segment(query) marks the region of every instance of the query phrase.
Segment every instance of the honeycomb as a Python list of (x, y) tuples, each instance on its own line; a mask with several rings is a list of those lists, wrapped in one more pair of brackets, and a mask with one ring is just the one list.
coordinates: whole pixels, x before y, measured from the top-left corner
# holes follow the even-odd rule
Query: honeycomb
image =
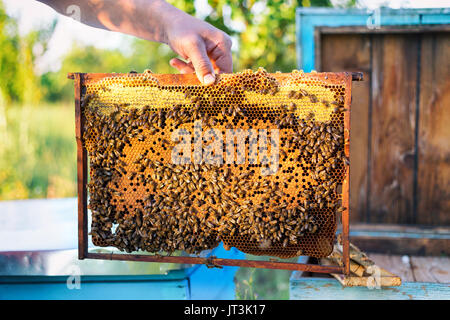
[(91, 236), (96, 246), (113, 246), (127, 252), (142, 251), (165, 254), (180, 250), (193, 254), (216, 247), (221, 241), (226, 248), (235, 247), (245, 253), (288, 258), (302, 255), (325, 257), (331, 253), (344, 196), (342, 185), (348, 173), (348, 129), (344, 120), (348, 115), (350, 87), (347, 73), (304, 73), (300, 71), (270, 74), (261, 68), (256, 71), (248, 70), (239, 73), (218, 75), (214, 86), (203, 86), (197, 82), (194, 75), (157, 75), (150, 72), (100, 75), (86, 74), (82, 83), (81, 101), (84, 145), (88, 153), (90, 178), (88, 185), (90, 210), (92, 215)]

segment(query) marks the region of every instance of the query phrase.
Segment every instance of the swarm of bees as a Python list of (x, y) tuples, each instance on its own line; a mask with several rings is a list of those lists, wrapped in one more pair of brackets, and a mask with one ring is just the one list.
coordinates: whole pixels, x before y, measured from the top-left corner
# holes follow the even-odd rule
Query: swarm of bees
[[(314, 256), (327, 255), (323, 243), (332, 243), (336, 226), (336, 214), (343, 210), (340, 201), (340, 190), (348, 160), (344, 151), (344, 102), (341, 91), (336, 90), (335, 100), (326, 99), (303, 88), (285, 91), (282, 85), (263, 70), (255, 72), (246, 71), (206, 89), (202, 87), (177, 87), (170, 90), (182, 90), (184, 99), (164, 108), (149, 104), (142, 107), (135, 106), (131, 103), (110, 104), (102, 100), (101, 94), (115, 90), (103, 83), (98, 85), (98, 91), (88, 89), (81, 102), (84, 116), (84, 143), (88, 151), (90, 164), (89, 205), (92, 215), (91, 233), (94, 244), (101, 246), (113, 246), (127, 252), (142, 251), (171, 254), (178, 249), (194, 255), (215, 247), (222, 241), (227, 248), (233, 246), (248, 253), (287, 257), (303, 254)], [(272, 176), (262, 176), (260, 172), (261, 164), (239, 163), (215, 165), (202, 161), (198, 163), (174, 164), (169, 160), (175, 142), (170, 138), (173, 131), (180, 128), (192, 129), (194, 121), (202, 120), (204, 130), (215, 128), (222, 130), (236, 128), (279, 128), (281, 142), (279, 156), (280, 170)], [(249, 105), (246, 101), (246, 91), (282, 100), (274, 113), (263, 106)], [(301, 112), (303, 104), (323, 105), (329, 114), (328, 120), (318, 120), (314, 111)], [(152, 75), (145, 72), (146, 81)], [(245, 142), (248, 149), (248, 138)]]

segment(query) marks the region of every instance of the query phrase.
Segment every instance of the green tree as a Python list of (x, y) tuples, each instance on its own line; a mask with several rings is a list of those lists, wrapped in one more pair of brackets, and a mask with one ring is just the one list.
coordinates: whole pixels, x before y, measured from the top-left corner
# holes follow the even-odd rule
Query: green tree
[[(270, 72), (280, 71), (288, 72), (296, 68), (295, 41), (295, 8), (300, 7), (318, 6), (327, 7), (333, 6), (329, 0), (293, 0), (289, 1), (281, 0), (207, 0), (212, 10), (205, 20), (237, 39), (237, 45), (234, 49), (235, 53), (234, 66), (235, 70), (240, 70), (248, 68), (253, 69), (261, 66)], [(189, 13), (195, 14), (194, 0), (187, 1), (173, 0), (170, 2), (179, 8), (185, 10)]]
[(73, 82), (67, 79), (67, 74), (71, 72), (126, 72), (128, 63), (127, 59), (119, 49), (113, 50), (101, 49), (91, 46), (82, 47), (75, 44), (63, 59), (61, 69), (55, 72), (47, 72), (41, 76), (41, 84), (47, 101), (69, 100), (73, 101)]
[(8, 16), (5, 11), (2, 1), (0, 1), (0, 81), (0, 91), (1, 97), (0, 101), (3, 100), (8, 103), (13, 100), (20, 100), (22, 93), (22, 88), (15, 78), (18, 72), (19, 66), (19, 54), (20, 38), (18, 34), (18, 30), (16, 21)]
[(41, 46), (40, 55), (46, 51), (48, 42), (56, 26), (56, 20), (54, 21), (45, 28), (34, 30), (22, 37), (19, 33), (16, 20), (6, 14), (2, 1), (0, 0), (0, 45), (1, 49), (0, 54), (0, 93), (5, 103), (9, 104), (12, 102), (33, 104), (39, 102), (41, 95), (41, 89), (39, 80), (34, 71), (34, 67), (37, 56), (35, 48)]
[(173, 68), (169, 64), (169, 59), (175, 56), (168, 46), (159, 43), (151, 42), (140, 39), (126, 40), (123, 46), (130, 46), (129, 55), (117, 49), (113, 50), (109, 49), (100, 49), (93, 46), (82, 47), (74, 45), (70, 52), (63, 59), (61, 69), (55, 72), (47, 72), (41, 76), (41, 84), (47, 101), (61, 101), (59, 100), (73, 101), (73, 82), (67, 80), (67, 74), (73, 72), (95, 73), (112, 72), (128, 72), (132, 70), (141, 72), (146, 69), (150, 69), (155, 73), (169, 73), (173, 72)]

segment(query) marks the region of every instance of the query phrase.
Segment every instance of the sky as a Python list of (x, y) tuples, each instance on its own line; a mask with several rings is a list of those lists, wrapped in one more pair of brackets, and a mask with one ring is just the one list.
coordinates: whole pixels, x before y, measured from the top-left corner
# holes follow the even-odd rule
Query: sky
[[(3, 0), (7, 13), (19, 19), (19, 30), (21, 34), (25, 34), (34, 28), (48, 25), (56, 18), (58, 22), (55, 32), (50, 41), (48, 51), (37, 61), (36, 68), (36, 72), (41, 73), (50, 70), (55, 71), (59, 69), (62, 57), (68, 52), (74, 42), (80, 43), (82, 45), (94, 45), (101, 48), (126, 48), (124, 42), (129, 41), (131, 37), (117, 33), (93, 28), (82, 24), (70, 18), (58, 14), (51, 8), (35, 0)], [(450, 7), (450, 0), (393, 0), (389, 1), (383, 0), (359, 0), (359, 6), (372, 9), (382, 6), (388, 6), (394, 8), (429, 8)], [(196, 7), (199, 12), (199, 17), (206, 16), (209, 10), (206, 0), (196, 0)], [(332, 3), (338, 5), (347, 0), (332, 0)]]

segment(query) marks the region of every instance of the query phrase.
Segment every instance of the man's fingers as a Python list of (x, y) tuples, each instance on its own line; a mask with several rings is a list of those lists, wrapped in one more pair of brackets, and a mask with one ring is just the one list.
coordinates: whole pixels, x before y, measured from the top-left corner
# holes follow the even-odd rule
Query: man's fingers
[(194, 73), (195, 71), (193, 66), (192, 63), (187, 63), (177, 58), (174, 58), (170, 60), (170, 65), (178, 70), (181, 74)]
[(224, 73), (216, 64), (214, 60), (211, 60), (211, 64), (212, 63), (215, 74)]
[(227, 54), (222, 55), (224, 56), (220, 56), (216, 59), (212, 58), (215, 70), (217, 69), (216, 73), (232, 73), (233, 68), (232, 65), (232, 59), (231, 54), (227, 55)]
[(232, 63), (231, 44), (231, 40), (228, 38), (224, 38), (224, 40), (217, 43), (208, 53), (209, 56), (214, 63), (214, 67), (219, 69), (221, 73), (232, 73), (233, 68)]
[(232, 73), (232, 57), (231, 52), (228, 51), (226, 52), (221, 49), (222, 48), (216, 47), (209, 53), (210, 58), (214, 61), (215, 67), (219, 69), (221, 74), (222, 73)]
[[(232, 73), (233, 67), (232, 68), (231, 40), (228, 36), (222, 33), (216, 33), (211, 36), (212, 39), (205, 38), (205, 39), (198, 35), (185, 37), (179, 42), (181, 50), (173, 50), (180, 54), (184, 59), (189, 61), (187, 63), (179, 59), (172, 59), (170, 63), (182, 73), (195, 72), (200, 82), (207, 86), (214, 83), (216, 79), (215, 74), (222, 73)], [(189, 62), (190, 62), (190, 66), (188, 67)]]
[(194, 66), (195, 72), (199, 80), (205, 85), (209, 85), (215, 83), (215, 77), (213, 68), (207, 53), (205, 45), (202, 39), (199, 38), (189, 44), (189, 50), (186, 52), (190, 61), (191, 61), (193, 66)]

